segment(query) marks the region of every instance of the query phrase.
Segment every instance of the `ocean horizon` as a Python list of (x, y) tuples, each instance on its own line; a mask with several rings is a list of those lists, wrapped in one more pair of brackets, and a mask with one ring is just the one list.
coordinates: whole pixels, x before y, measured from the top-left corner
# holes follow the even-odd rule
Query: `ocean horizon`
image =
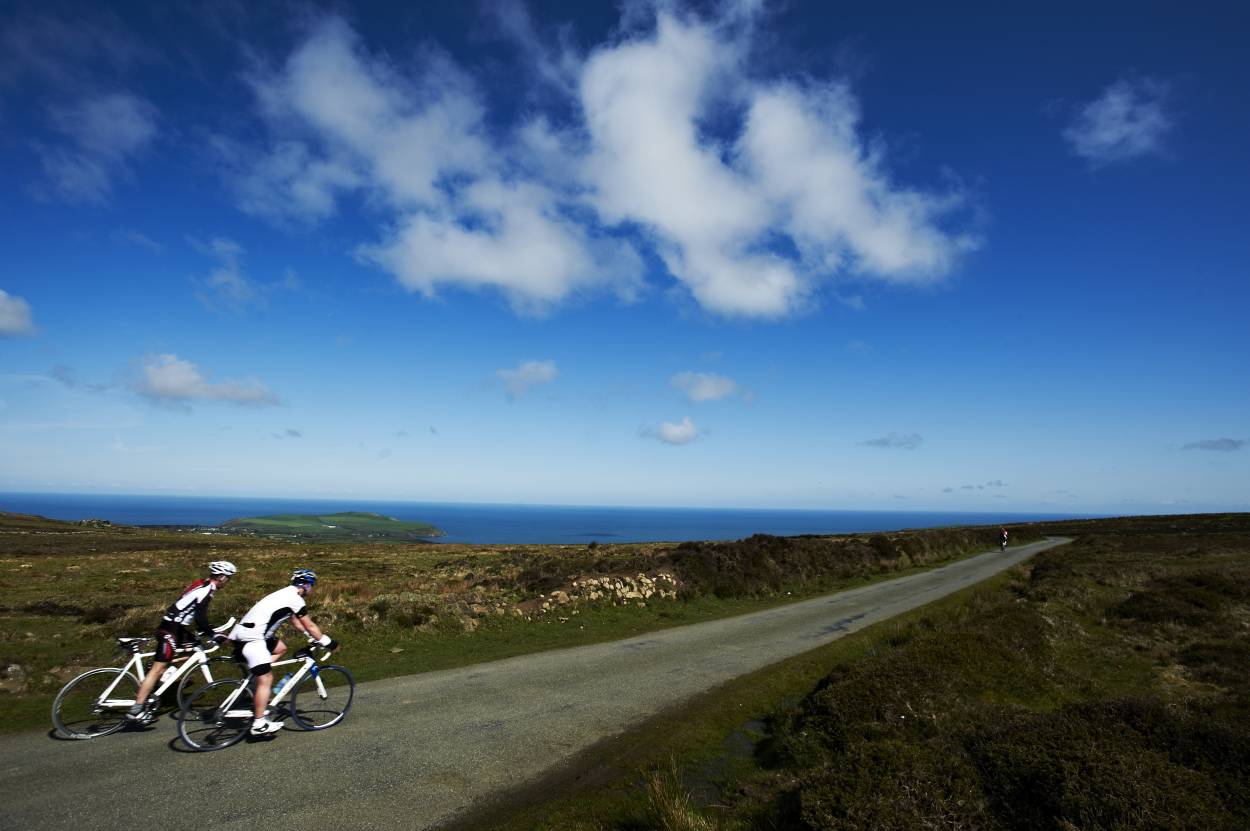
[(964, 525), (987, 525), (1090, 517), (1094, 515), (1063, 513), (1004, 512), (882, 511), (653, 507), (622, 507), (420, 502), (379, 500), (102, 494), (0, 493), (0, 511), (37, 515), (59, 520), (101, 519), (124, 525), (217, 526), (230, 519), (283, 513), (320, 514), (348, 511), (370, 511), (399, 519), (432, 524), (447, 533), (439, 542), (481, 544), (583, 544), (591, 542), (669, 542), (740, 539), (758, 533), (777, 535), (856, 533)]

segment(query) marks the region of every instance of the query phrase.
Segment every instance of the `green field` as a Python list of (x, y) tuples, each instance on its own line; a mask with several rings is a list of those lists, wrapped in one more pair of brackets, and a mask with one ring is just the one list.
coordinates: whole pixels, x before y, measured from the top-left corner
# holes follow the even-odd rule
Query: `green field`
[(227, 520), (220, 528), (228, 533), (240, 533), (310, 542), (361, 541), (374, 541), (413, 542), (443, 536), (444, 532), (429, 524), (399, 520), (370, 512), (343, 512), (325, 515), (309, 515), (285, 514)]

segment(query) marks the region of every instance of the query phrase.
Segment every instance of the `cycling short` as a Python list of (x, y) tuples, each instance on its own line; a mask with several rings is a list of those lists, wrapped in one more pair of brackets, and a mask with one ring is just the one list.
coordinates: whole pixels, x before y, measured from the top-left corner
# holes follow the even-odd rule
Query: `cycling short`
[(262, 675), (270, 671), (273, 651), (279, 640), (275, 637), (263, 640), (236, 641), (236, 657), (241, 656), (246, 663), (253, 675)]
[(185, 627), (175, 624), (173, 628), (167, 628), (163, 625), (155, 631), (156, 645), (156, 652), (153, 658), (154, 663), (168, 663), (173, 660), (176, 648), (187, 640)]

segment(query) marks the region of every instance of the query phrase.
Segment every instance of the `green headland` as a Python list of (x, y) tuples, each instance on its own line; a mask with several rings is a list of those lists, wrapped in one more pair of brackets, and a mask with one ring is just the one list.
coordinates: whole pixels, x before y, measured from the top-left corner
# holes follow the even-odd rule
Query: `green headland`
[(324, 515), (283, 514), (249, 518), (232, 519), (222, 524), (221, 530), (230, 533), (282, 538), (309, 542), (354, 541), (380, 541), (413, 542), (444, 536), (444, 532), (430, 524), (400, 520), (370, 512), (342, 512)]

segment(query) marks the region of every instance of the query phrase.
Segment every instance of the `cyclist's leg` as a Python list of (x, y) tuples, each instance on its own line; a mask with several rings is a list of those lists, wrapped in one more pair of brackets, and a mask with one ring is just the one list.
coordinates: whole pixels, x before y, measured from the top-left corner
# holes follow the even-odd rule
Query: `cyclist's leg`
[(176, 636), (175, 632), (159, 627), (156, 631), (156, 653), (151, 667), (143, 679), (136, 694), (136, 703), (131, 708), (127, 715), (128, 719), (134, 720), (142, 717), (148, 699), (163, 673), (169, 666), (173, 658)]
[[(257, 674), (256, 681), (256, 688), (254, 698), (254, 712), (256, 720), (262, 720), (272, 693), (273, 679), (272, 671), (268, 671), (262, 676)], [(280, 660), (287, 650), (287, 646), (282, 640), (275, 638), (265, 640), (265, 645), (271, 656), (271, 663)]]
[(254, 680), (255, 687), (253, 695), (254, 711), (254, 719), (252, 729), (253, 734), (262, 734), (276, 730), (282, 726), (280, 722), (272, 724), (265, 719), (265, 711), (272, 691), (273, 679), (271, 663), (286, 650), (275, 649), (281, 643), (275, 639), (265, 641), (257, 640), (244, 642), (241, 651), (248, 665)]

